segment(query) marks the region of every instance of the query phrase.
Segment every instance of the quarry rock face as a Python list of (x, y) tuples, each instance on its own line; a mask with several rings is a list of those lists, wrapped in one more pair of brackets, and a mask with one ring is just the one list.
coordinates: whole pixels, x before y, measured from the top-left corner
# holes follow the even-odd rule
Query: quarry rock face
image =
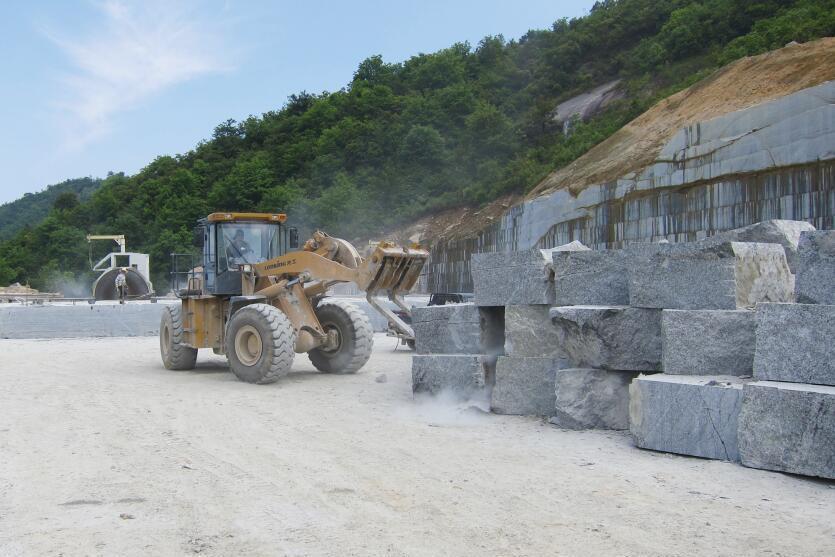
[(638, 372), (617, 371), (583, 368), (557, 370), (555, 390), (556, 398), (554, 416), (548, 421), (552, 424), (565, 429), (601, 429), (624, 430), (629, 428), (629, 386), (632, 380), (638, 376)]
[(835, 305), (801, 304), (761, 304), (757, 306), (757, 320), (756, 343), (753, 371), (755, 379), (835, 386)]
[(773, 219), (755, 223), (748, 226), (723, 232), (710, 238), (709, 240), (763, 243), (775, 243), (783, 246), (786, 256), (788, 265), (792, 273), (796, 273), (796, 266), (798, 247), (802, 232), (815, 231), (815, 227), (807, 222), (801, 221)]
[(730, 242), (714, 243), (701, 243), (656, 245), (639, 264), (630, 265), (629, 282), (630, 304), (639, 307), (673, 309), (732, 309), (753, 308), (758, 302), (792, 302), (794, 297), (794, 279), (788, 267), (784, 250), (781, 246), (773, 244)]
[(739, 449), (742, 465), (750, 467), (835, 479), (835, 387), (766, 381), (756, 381), (745, 385), (739, 424)]
[(435, 395), (442, 393), (451, 393), (459, 398), (466, 399), (476, 396), (482, 396), (488, 385), (489, 363), (485, 357), (474, 355), (423, 355), (417, 354), (412, 356), (412, 393), (427, 393)]
[(555, 400), (555, 376), (560, 364), (555, 358), (531, 357), (517, 357), (499, 356), (496, 366), (494, 387), (492, 392), (491, 411), (500, 414), (549, 416), (554, 414)]
[(756, 323), (755, 312), (746, 310), (662, 310), (662, 366), (665, 374), (698, 375), (719, 375), (750, 376), (753, 372)]
[(613, 370), (659, 371), (661, 367), (661, 310), (618, 306), (566, 306), (551, 308), (550, 313), (552, 321), (558, 332), (559, 343), (572, 367), (586, 367)]
[(738, 417), (742, 403), (743, 381), (739, 378), (731, 376), (681, 376), (658, 374), (650, 376), (640, 376), (631, 383), (629, 405), (630, 431), (637, 446), (642, 448), (721, 460), (740, 461), (737, 437)]
[(624, 251), (603, 251), (562, 251), (553, 253), (554, 286), (555, 290), (555, 305), (563, 306), (574, 305), (627, 305), (629, 301), (628, 280)]
[(479, 308), (472, 304), (449, 304), (439, 306), (413, 307), (412, 312), (412, 324), (415, 334), (415, 349), (418, 354), (481, 354), (481, 336)]
[[(744, 228), (761, 220), (806, 221), (819, 229), (835, 229), (835, 173), (835, 120), (832, 101), (835, 96), (835, 81), (828, 82), (703, 121), (688, 123), (667, 139), (651, 163), (627, 174), (606, 176), (603, 180), (570, 191), (566, 179), (553, 183), (553, 190), (513, 207), (499, 220), (488, 226), (478, 240), (451, 240), (435, 245), (427, 269), (430, 286), (441, 291), (467, 291), (472, 287), (469, 264), (470, 254), (476, 251), (508, 251), (551, 246), (577, 240), (596, 250), (618, 248), (665, 239), (675, 243), (692, 242), (729, 230)], [(738, 240), (777, 241), (787, 248), (788, 262), (793, 269), (791, 249), (787, 247), (795, 231), (768, 224), (745, 233)], [(778, 236), (764, 233), (773, 228)], [(597, 168), (596, 160), (587, 162)]]
[(559, 358), (562, 354), (559, 343), (558, 333), (551, 323), (549, 313), (550, 305), (510, 305), (505, 308), (505, 329), (504, 354), (511, 356), (543, 356)]
[(796, 282), (796, 295), (798, 303), (815, 304), (826, 304), (835, 305), (835, 260), (835, 231), (831, 230), (824, 231), (804, 232), (801, 235), (798, 250), (798, 258)]

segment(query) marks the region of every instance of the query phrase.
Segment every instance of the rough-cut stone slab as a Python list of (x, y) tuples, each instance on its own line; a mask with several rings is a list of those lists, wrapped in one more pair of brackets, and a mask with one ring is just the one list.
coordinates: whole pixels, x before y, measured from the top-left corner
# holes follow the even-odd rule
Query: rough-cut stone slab
[(750, 376), (753, 372), (756, 320), (755, 312), (746, 310), (663, 310), (662, 315), (662, 365), (664, 373), (688, 375), (721, 375)]
[(477, 306), (502, 306), (512, 304), (551, 304), (554, 298), (553, 283), (548, 263), (540, 250), (535, 249), (518, 252), (502, 252), (473, 254), (471, 261), (471, 270), (474, 287), (474, 301)]
[(535, 304), (554, 304), (554, 289), (552, 265), (552, 254), (556, 252), (584, 250), (590, 249), (577, 242), (546, 250), (534, 249), (512, 252), (494, 252), (473, 254), (470, 262), (474, 288), (474, 303), (479, 306), (497, 306)]
[(416, 353), (421, 354), (481, 354), (480, 325), (480, 319), (479, 308), (472, 304), (450, 304), (438, 306), (416, 307), (412, 309), (412, 324), (415, 334)]
[(661, 310), (618, 306), (567, 306), (551, 308), (550, 316), (558, 332), (558, 342), (572, 367), (587, 367), (614, 370), (659, 371), (661, 367)]
[(754, 377), (759, 380), (767, 380), (828, 385), (835, 385), (835, 305), (799, 304), (759, 304), (756, 311), (757, 321), (756, 342), (754, 364)]
[(629, 385), (639, 372), (619, 371), (612, 371), (584, 368), (560, 369), (556, 374), (555, 390), (556, 398), (554, 415), (549, 421), (553, 424), (566, 429), (603, 429), (624, 430), (629, 428)]
[(756, 381), (745, 385), (741, 413), (739, 419), (739, 450), (742, 464), (749, 467), (835, 479), (835, 387), (764, 381)]
[(738, 461), (737, 431), (738, 417), (742, 401), (743, 380), (733, 376), (688, 376), (659, 374), (639, 377), (631, 383), (629, 404), (630, 430), (637, 446), (642, 448), (721, 460)]
[(630, 304), (638, 307), (676, 309), (733, 309), (750, 308), (761, 302), (792, 302), (794, 297), (794, 279), (788, 267), (782, 246), (774, 244), (731, 242), (698, 242), (686, 244), (659, 244), (645, 251), (639, 262), (630, 263), (629, 280)]
[(546, 305), (510, 305), (505, 308), (505, 332), (504, 351), (506, 355), (528, 357), (559, 357), (563, 354), (560, 348), (558, 332), (551, 322), (549, 314), (550, 306)]
[(486, 357), (475, 355), (421, 355), (417, 354), (412, 357), (412, 387), (413, 393), (429, 393), (434, 395), (443, 392), (448, 392), (465, 399), (482, 394), (488, 386), (490, 372), (489, 367), (489, 361)]
[(554, 412), (555, 400), (555, 377), (559, 364), (555, 358), (515, 357), (499, 356), (496, 366), (494, 387), (492, 392), (491, 411), (500, 414), (551, 416)]
[(799, 303), (835, 304), (835, 231), (828, 230), (802, 233), (798, 250), (798, 258), (796, 284), (796, 296)]
[(708, 240), (719, 241), (754, 242), (759, 243), (773, 243), (782, 245), (786, 255), (788, 265), (792, 273), (796, 273), (796, 266), (798, 247), (802, 231), (803, 232), (816, 230), (814, 226), (805, 221), (783, 220), (775, 219), (755, 223), (745, 227), (722, 232)]
[(554, 286), (555, 290), (555, 305), (563, 306), (572, 305), (629, 305), (628, 276), (626, 265), (626, 256), (622, 250), (603, 250), (601, 251), (562, 251), (553, 253)]

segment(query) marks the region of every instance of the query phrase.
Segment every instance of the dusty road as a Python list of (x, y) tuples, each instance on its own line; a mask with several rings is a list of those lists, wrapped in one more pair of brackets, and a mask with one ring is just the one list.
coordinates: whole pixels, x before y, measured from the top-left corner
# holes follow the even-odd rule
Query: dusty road
[(835, 547), (835, 485), (713, 461), (640, 451), (623, 434), (561, 431), (535, 419), (480, 414), (440, 402), (413, 402), (410, 391), (409, 353), (392, 351), (392, 341), (378, 334), (375, 355), (360, 375), (330, 376), (315, 373), (305, 357), (297, 358), (296, 372), (282, 382), (264, 388), (236, 382), (218, 357), (202, 354), (195, 372), (171, 372), (160, 367), (156, 339), (49, 340), (3, 340), (0, 348), (0, 555), (453, 555), (834, 555)]

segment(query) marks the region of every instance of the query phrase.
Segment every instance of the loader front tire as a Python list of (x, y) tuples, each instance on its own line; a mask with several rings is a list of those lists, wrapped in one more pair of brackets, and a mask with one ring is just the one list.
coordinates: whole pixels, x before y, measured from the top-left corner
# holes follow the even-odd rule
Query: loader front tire
[(192, 370), (195, 366), (197, 354), (197, 349), (187, 346), (183, 342), (183, 332), (182, 305), (167, 306), (163, 309), (160, 324), (160, 351), (164, 367), (170, 370)]
[(285, 314), (273, 306), (266, 304), (253, 304), (244, 307), (235, 312), (227, 325), (226, 344), (226, 351), (231, 370), (239, 379), (245, 382), (259, 384), (271, 383), (288, 374), (291, 368), (294, 356), (295, 330)]
[(357, 372), (368, 360), (371, 356), (373, 344), (373, 330), (367, 315), (354, 305), (347, 302), (336, 300), (322, 300), (316, 310), (316, 315), (326, 333), (335, 330), (337, 338), (337, 346), (316, 348), (308, 353), (311, 361), (318, 370), (325, 373), (348, 374)]

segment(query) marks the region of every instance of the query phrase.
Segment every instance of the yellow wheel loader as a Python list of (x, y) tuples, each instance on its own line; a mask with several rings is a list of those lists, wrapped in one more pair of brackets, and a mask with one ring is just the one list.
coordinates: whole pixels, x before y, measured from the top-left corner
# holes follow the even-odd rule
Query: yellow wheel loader
[(382, 241), (366, 259), (349, 242), (318, 231), (300, 248), (297, 229), (285, 226), (286, 214), (214, 213), (199, 221), (194, 242), (202, 248), (202, 265), (195, 265), (194, 255), (172, 254), (172, 288), (182, 302), (163, 311), (160, 330), (160, 345), (163, 364), (169, 369), (184, 370), (194, 368), (198, 348), (212, 348), (216, 354), (226, 354), (232, 372), (243, 381), (260, 384), (270, 383), (289, 373), (295, 353), (308, 353), (315, 368), (328, 373), (354, 373), (364, 365), (372, 353), (373, 331), (367, 316), (353, 304), (325, 297), (331, 285), (352, 281), (364, 292), (369, 303), (389, 321), (390, 326), (403, 338), (414, 340), (412, 328), (375, 297), (382, 292), (406, 313), (411, 312), (401, 297), (414, 286), (429, 254), (417, 246), (406, 248)]

